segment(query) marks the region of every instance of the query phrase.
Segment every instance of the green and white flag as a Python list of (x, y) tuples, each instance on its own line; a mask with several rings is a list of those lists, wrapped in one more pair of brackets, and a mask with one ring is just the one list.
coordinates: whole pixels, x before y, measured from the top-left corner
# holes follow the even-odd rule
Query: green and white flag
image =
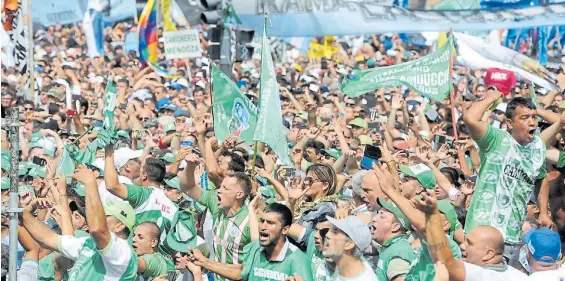
[(212, 65), (213, 93), (214, 91), (213, 100), (214, 132), (216, 137), (219, 141), (223, 141), (227, 136), (233, 134), (237, 136), (246, 143), (250, 145), (253, 144), (253, 136), (257, 122), (257, 107), (244, 95), (233, 81), (219, 69), (214, 65)]
[(113, 127), (114, 117), (114, 112), (116, 103), (117, 95), (117, 89), (115, 84), (112, 80), (108, 80), (108, 84), (106, 89), (106, 93), (104, 102), (103, 121), (103, 129), (109, 130)]
[(62, 156), (57, 166), (56, 172), (57, 174), (61, 173), (66, 176), (68, 176), (74, 173), (75, 168), (75, 164), (67, 148), (65, 147), (62, 152)]
[(266, 31), (266, 23), (265, 21), (262, 42), (261, 57), (259, 97), (259, 109), (257, 126), (254, 135), (254, 140), (262, 142), (271, 147), (284, 165), (293, 165), (289, 155), (287, 137), (283, 130), (283, 125), (281, 109), (281, 104), (278, 86)]
[(340, 85), (341, 91), (350, 97), (356, 97), (380, 88), (400, 86), (405, 86), (419, 93), (424, 96), (437, 101), (442, 101), (449, 95), (451, 88), (450, 69), (449, 71), (452, 46), (452, 40), (448, 40), (449, 43), (443, 45), (434, 52), (426, 56), (419, 59), (396, 65), (365, 70), (354, 73), (352, 79), (345, 78)]

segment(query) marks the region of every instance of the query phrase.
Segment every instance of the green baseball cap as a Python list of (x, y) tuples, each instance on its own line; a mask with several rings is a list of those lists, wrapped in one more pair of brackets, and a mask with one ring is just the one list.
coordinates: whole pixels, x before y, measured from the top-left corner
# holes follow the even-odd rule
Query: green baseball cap
[(373, 145), (373, 141), (370, 136), (365, 135), (361, 135), (357, 138), (359, 139), (361, 145)]
[(35, 188), (31, 185), (22, 185), (18, 187), (18, 194), (21, 194), (27, 191), (31, 191), (32, 196), (35, 197)]
[(378, 203), (385, 209), (392, 213), (403, 227), (407, 230), (408, 230), (412, 227), (411, 226), (408, 219), (395, 203), (391, 201), (386, 201), (382, 198), (378, 198)]
[(1, 186), (1, 190), (9, 190), (10, 188), (10, 178), (8, 177), (2, 177), (0, 180)]
[(365, 129), (369, 128), (368, 127), (368, 124), (366, 120), (362, 118), (356, 118), (352, 120), (348, 123), (348, 128), (352, 128), (350, 127), (353, 126), (359, 127)]
[(175, 215), (172, 222), (173, 227), (169, 231), (165, 239), (164, 244), (165, 249), (170, 249), (177, 252), (189, 253), (191, 248), (197, 247), (197, 240), (198, 238), (196, 230), (194, 226), (194, 217), (190, 212), (184, 211), (179, 211)]
[(130, 137), (128, 132), (124, 130), (118, 130), (116, 134), (117, 134), (118, 137), (123, 138), (129, 140), (130, 140)]
[(174, 122), (173, 122), (171, 123), (170, 123), (164, 126), (164, 131), (166, 135), (168, 132), (175, 131), (176, 133), (176, 126)]
[(176, 176), (168, 180), (163, 181), (167, 184), (167, 186), (180, 190), (180, 177), (178, 176)]
[(29, 176), (34, 178), (37, 177), (45, 178), (46, 174), (46, 167), (43, 167), (36, 165), (34, 167), (30, 168), (27, 174)]
[(2, 150), (1, 153), (1, 159), (0, 157), (1, 165), (1, 169), (7, 172), (9, 172), (11, 169), (11, 157), (9, 152), (5, 150)]
[[(304, 120), (306, 124), (307, 121), (308, 123), (308, 113), (306, 112), (302, 112), (296, 115), (296, 117), (298, 117)], [(317, 125), (321, 124), (322, 120), (320, 117), (316, 117), (316, 123)]]
[(32, 136), (32, 138), (28, 145), (29, 150), (30, 149), (38, 147), (38, 148), (42, 148), (45, 153), (46, 154), (52, 157), (54, 157), (57, 147), (55, 139), (52, 137), (45, 137), (41, 136), (40, 138), (35, 137), (37, 136)]
[(276, 192), (273, 187), (267, 186), (262, 186), (258, 188), (259, 193), (264, 197), (267, 199), (275, 198), (276, 196)]
[(62, 94), (60, 91), (54, 88), (52, 88), (47, 92), (47, 96), (51, 96), (56, 98), (57, 100), (61, 100)]
[(85, 194), (86, 192), (84, 184), (80, 182), (77, 182), (74, 188), (74, 189), (77, 194), (78, 195), (83, 198), (85, 197)]
[(103, 206), (106, 215), (110, 215), (114, 217), (123, 223), (132, 231), (135, 224), (135, 219), (136, 219), (134, 210), (128, 202), (120, 200), (111, 200), (104, 203)]
[(324, 154), (326, 154), (337, 160), (340, 156), (340, 151), (339, 151), (336, 149), (331, 149), (325, 150), (327, 149), (323, 149), (320, 151)]
[(399, 165), (400, 172), (407, 176), (411, 177), (416, 178), (419, 183), (426, 189), (433, 189), (436, 184), (436, 180), (431, 169), (424, 164), (420, 163), (415, 165), (409, 166), (403, 165)]
[(437, 203), (437, 207), (440, 213), (444, 214), (447, 218), (451, 225), (450, 228), (450, 232), (456, 231), (455, 230), (458, 219), (457, 221), (457, 214), (455, 209), (451, 202), (448, 200), (438, 200)]
[(162, 156), (159, 158), (161, 159), (168, 163), (169, 164), (173, 163), (176, 157), (172, 152), (167, 152), (169, 153), (166, 153)]

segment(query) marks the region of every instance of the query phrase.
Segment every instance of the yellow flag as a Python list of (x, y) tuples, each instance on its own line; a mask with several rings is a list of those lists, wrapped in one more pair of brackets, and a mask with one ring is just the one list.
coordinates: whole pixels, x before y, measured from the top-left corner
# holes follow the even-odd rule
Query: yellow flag
[[(437, 40), (436, 49), (437, 49), (442, 46), (442, 45), (448, 41), (448, 36), (446, 32), (440, 32)], [(452, 56), (457, 56), (457, 54), (455, 48), (456, 47), (452, 47)]]
[(164, 22), (164, 30), (167, 31), (173, 31), (177, 30), (177, 29), (173, 22), (171, 18), (171, 12), (172, 0), (162, 0), (162, 14)]

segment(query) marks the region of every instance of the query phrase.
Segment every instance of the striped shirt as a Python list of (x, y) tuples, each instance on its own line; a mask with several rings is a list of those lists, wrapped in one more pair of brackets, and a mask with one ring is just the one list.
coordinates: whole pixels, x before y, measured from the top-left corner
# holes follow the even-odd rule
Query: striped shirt
[[(215, 255), (214, 260), (218, 262), (229, 264), (242, 264), (244, 255), (244, 247), (251, 242), (250, 236), (248, 211), (247, 206), (243, 206), (234, 214), (228, 216), (223, 209), (218, 207), (217, 195), (217, 191), (204, 191), (198, 201), (209, 209), (213, 218), (213, 248)], [(227, 279), (215, 274), (215, 280), (222, 281), (229, 281)]]

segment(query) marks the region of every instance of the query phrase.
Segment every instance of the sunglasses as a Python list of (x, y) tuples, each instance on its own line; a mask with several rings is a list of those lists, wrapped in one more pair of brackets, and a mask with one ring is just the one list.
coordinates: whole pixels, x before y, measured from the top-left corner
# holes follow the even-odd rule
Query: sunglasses
[(326, 237), (327, 233), (329, 232), (330, 228), (323, 228), (319, 230), (322, 242), (322, 244), (324, 244)]
[(322, 181), (318, 179), (314, 179), (313, 177), (307, 177), (305, 178), (303, 183), (306, 185), (311, 185), (318, 182), (322, 182)]
[(24, 110), (27, 111), (33, 111), (33, 108), (31, 107), (24, 107)]

